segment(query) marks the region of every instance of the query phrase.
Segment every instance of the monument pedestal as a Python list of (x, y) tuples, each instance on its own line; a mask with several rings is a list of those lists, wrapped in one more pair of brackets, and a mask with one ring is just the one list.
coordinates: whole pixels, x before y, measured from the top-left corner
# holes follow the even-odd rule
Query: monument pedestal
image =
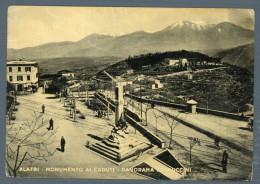
[(101, 141), (90, 146), (90, 149), (112, 160), (117, 162), (121, 162), (127, 159), (137, 155), (153, 147), (152, 145), (136, 139), (130, 137), (122, 131), (121, 130), (111, 135), (107, 138), (105, 138)]

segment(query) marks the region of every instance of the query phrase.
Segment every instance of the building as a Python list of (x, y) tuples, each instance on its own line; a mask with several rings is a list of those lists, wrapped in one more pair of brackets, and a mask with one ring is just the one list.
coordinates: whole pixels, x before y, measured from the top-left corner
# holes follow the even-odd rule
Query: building
[(159, 80), (155, 80), (155, 82), (156, 83), (152, 84), (152, 89), (158, 89), (163, 88), (163, 84), (159, 82), (161, 81)]
[(61, 74), (63, 78), (64, 77), (74, 77), (74, 73), (72, 71), (68, 70), (62, 70), (57, 72), (59, 73), (57, 74)]
[(126, 70), (126, 73), (129, 74), (133, 74), (134, 72), (134, 70), (132, 69)]
[(184, 66), (188, 66), (188, 60), (186, 58), (182, 58), (180, 59), (180, 63), (184, 68)]
[(29, 61), (18, 60), (14, 61), (8, 61), (7, 64), (7, 81), (13, 84), (14, 85), (16, 90), (21, 91), (28, 90), (26, 91), (31, 91), (34, 89), (38, 88), (38, 63), (34, 61)]
[(146, 66), (142, 66), (142, 70), (147, 70), (151, 69), (151, 65), (144, 65)]
[(180, 60), (178, 59), (168, 59), (168, 65), (171, 66), (179, 66), (180, 64)]
[(186, 76), (188, 80), (192, 80), (193, 79), (193, 75), (189, 73), (190, 74), (186, 74)]

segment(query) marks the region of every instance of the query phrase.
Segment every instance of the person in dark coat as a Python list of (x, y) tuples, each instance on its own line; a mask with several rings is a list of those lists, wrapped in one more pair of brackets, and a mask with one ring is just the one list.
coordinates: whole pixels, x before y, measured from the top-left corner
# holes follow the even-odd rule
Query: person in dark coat
[(45, 105), (43, 104), (41, 108), (42, 108), (42, 113), (46, 112), (45, 111)]
[(215, 145), (218, 149), (220, 146), (219, 145), (220, 139), (217, 137), (215, 137), (214, 141), (215, 143)]
[(63, 136), (61, 138), (61, 151), (64, 152), (65, 150), (65, 144), (66, 142)]
[(49, 121), (49, 128), (47, 129), (52, 130), (53, 130), (53, 120), (52, 117)]
[(225, 173), (227, 173), (227, 161), (229, 157), (228, 153), (227, 153), (225, 149), (222, 156), (222, 161), (221, 162), (224, 174)]

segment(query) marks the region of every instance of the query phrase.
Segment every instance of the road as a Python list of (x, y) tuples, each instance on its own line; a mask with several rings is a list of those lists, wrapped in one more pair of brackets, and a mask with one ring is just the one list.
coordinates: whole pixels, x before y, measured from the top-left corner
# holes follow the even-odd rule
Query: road
[[(40, 172), (25, 172), (21, 171), (18, 173), (18, 177), (37, 177), (82, 178), (121, 179), (147, 179), (131, 172), (123, 172), (121, 168), (129, 168), (152, 156), (155, 153), (161, 151), (160, 149), (151, 150), (139, 157), (122, 164), (123, 165), (118, 166), (94, 153), (85, 147), (86, 142), (87, 140), (94, 144), (95, 140), (89, 135), (94, 135), (101, 138), (106, 137), (110, 134), (114, 120), (113, 115), (110, 116), (110, 120), (94, 117), (92, 111), (85, 106), (85, 102), (77, 101), (76, 104), (77, 108), (85, 115), (86, 119), (81, 119), (77, 118), (75, 123), (70, 115), (69, 108), (64, 106), (63, 100), (62, 103), (59, 98), (55, 98), (54, 95), (48, 94), (43, 94), (41, 88), (35, 93), (30, 95), (18, 96), (17, 101), (21, 104), (17, 106), (18, 110), (15, 114), (16, 119), (13, 123), (17, 125), (21, 124), (26, 121), (30, 122), (34, 120), (33, 116), (34, 112), (39, 116), (41, 113), (41, 107), (44, 102), (45, 108), (45, 112), (42, 116), (43, 120), (48, 120), (53, 117), (54, 123), (54, 129), (56, 129), (56, 135), (57, 141), (48, 147), (52, 150), (56, 150), (53, 156), (47, 158), (47, 161), (36, 161), (31, 164), (27, 162), (22, 165), (23, 169), (31, 166), (40, 168)], [(84, 172), (51, 172), (45, 170), (52, 168), (64, 168), (68, 167), (73, 168), (83, 168)], [(139, 133), (133, 133), (136, 131), (131, 127), (129, 127), (130, 135), (136, 138), (144, 141), (148, 141)], [(63, 153), (55, 149), (61, 147), (59, 142), (62, 135), (66, 141), (65, 152)], [(95, 168), (116, 168), (115, 172), (93, 172)], [(23, 148), (22, 146), (21, 151), (27, 150), (29, 153), (31, 148)], [(88, 168), (92, 169), (92, 172), (86, 171), (84, 171)], [(46, 127), (44, 127), (42, 131), (46, 131)]]
[[(166, 146), (169, 146), (170, 134), (170, 127), (168, 123), (172, 123), (172, 121), (168, 122), (162, 112), (167, 113), (194, 125), (226, 139), (235, 144), (248, 150), (247, 155), (220, 142), (220, 149), (217, 149), (214, 144), (214, 140), (206, 135), (189, 127), (175, 121), (173, 123), (173, 128), (176, 124), (176, 127), (173, 131), (173, 143), (172, 145), (174, 153), (186, 167), (189, 165), (189, 155), (190, 141), (189, 137), (197, 137), (200, 141), (200, 145), (195, 145), (192, 150), (192, 167), (199, 172), (208, 172), (208, 177), (205, 178), (205, 173), (201, 174), (197, 173), (195, 177), (199, 179), (209, 179), (210, 177), (215, 178), (228, 179), (248, 178), (252, 170), (252, 161), (253, 141), (253, 132), (246, 130), (247, 122), (234, 120), (211, 115), (186, 113), (176, 109), (160, 106), (156, 106), (155, 109), (151, 109), (147, 111), (147, 124), (146, 121), (146, 109), (150, 109), (148, 104), (142, 104), (143, 114), (142, 112), (143, 125), (148, 124), (147, 128), (156, 134), (166, 142)], [(223, 174), (221, 170), (222, 170), (220, 163), (224, 149), (228, 152), (230, 157), (228, 166), (229, 174)], [(125, 97), (127, 108), (137, 113), (141, 117), (140, 111), (141, 107), (140, 103), (132, 99)]]

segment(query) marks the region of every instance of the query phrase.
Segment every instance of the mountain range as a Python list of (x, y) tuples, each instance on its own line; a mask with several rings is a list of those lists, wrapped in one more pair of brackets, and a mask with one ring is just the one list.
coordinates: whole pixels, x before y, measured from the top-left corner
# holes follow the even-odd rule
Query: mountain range
[(97, 57), (110, 56), (124, 58), (131, 56), (150, 53), (183, 50), (196, 51), (211, 55), (215, 55), (219, 51), (234, 48), (243, 45), (254, 43), (254, 31), (246, 29), (231, 23), (227, 22), (216, 24), (204, 24), (186, 21), (181, 21), (169, 26), (162, 30), (156, 32), (150, 33), (143, 31), (139, 31), (124, 35), (118, 36), (114, 36), (95, 34), (90, 35), (76, 42), (67, 41), (63, 42), (57, 42), (49, 43), (33, 47), (29, 47), (20, 49), (16, 49), (8, 48), (7, 59), (9, 60), (14, 59), (18, 59), (22, 57), (28, 59), (50, 58), (73, 57)]

